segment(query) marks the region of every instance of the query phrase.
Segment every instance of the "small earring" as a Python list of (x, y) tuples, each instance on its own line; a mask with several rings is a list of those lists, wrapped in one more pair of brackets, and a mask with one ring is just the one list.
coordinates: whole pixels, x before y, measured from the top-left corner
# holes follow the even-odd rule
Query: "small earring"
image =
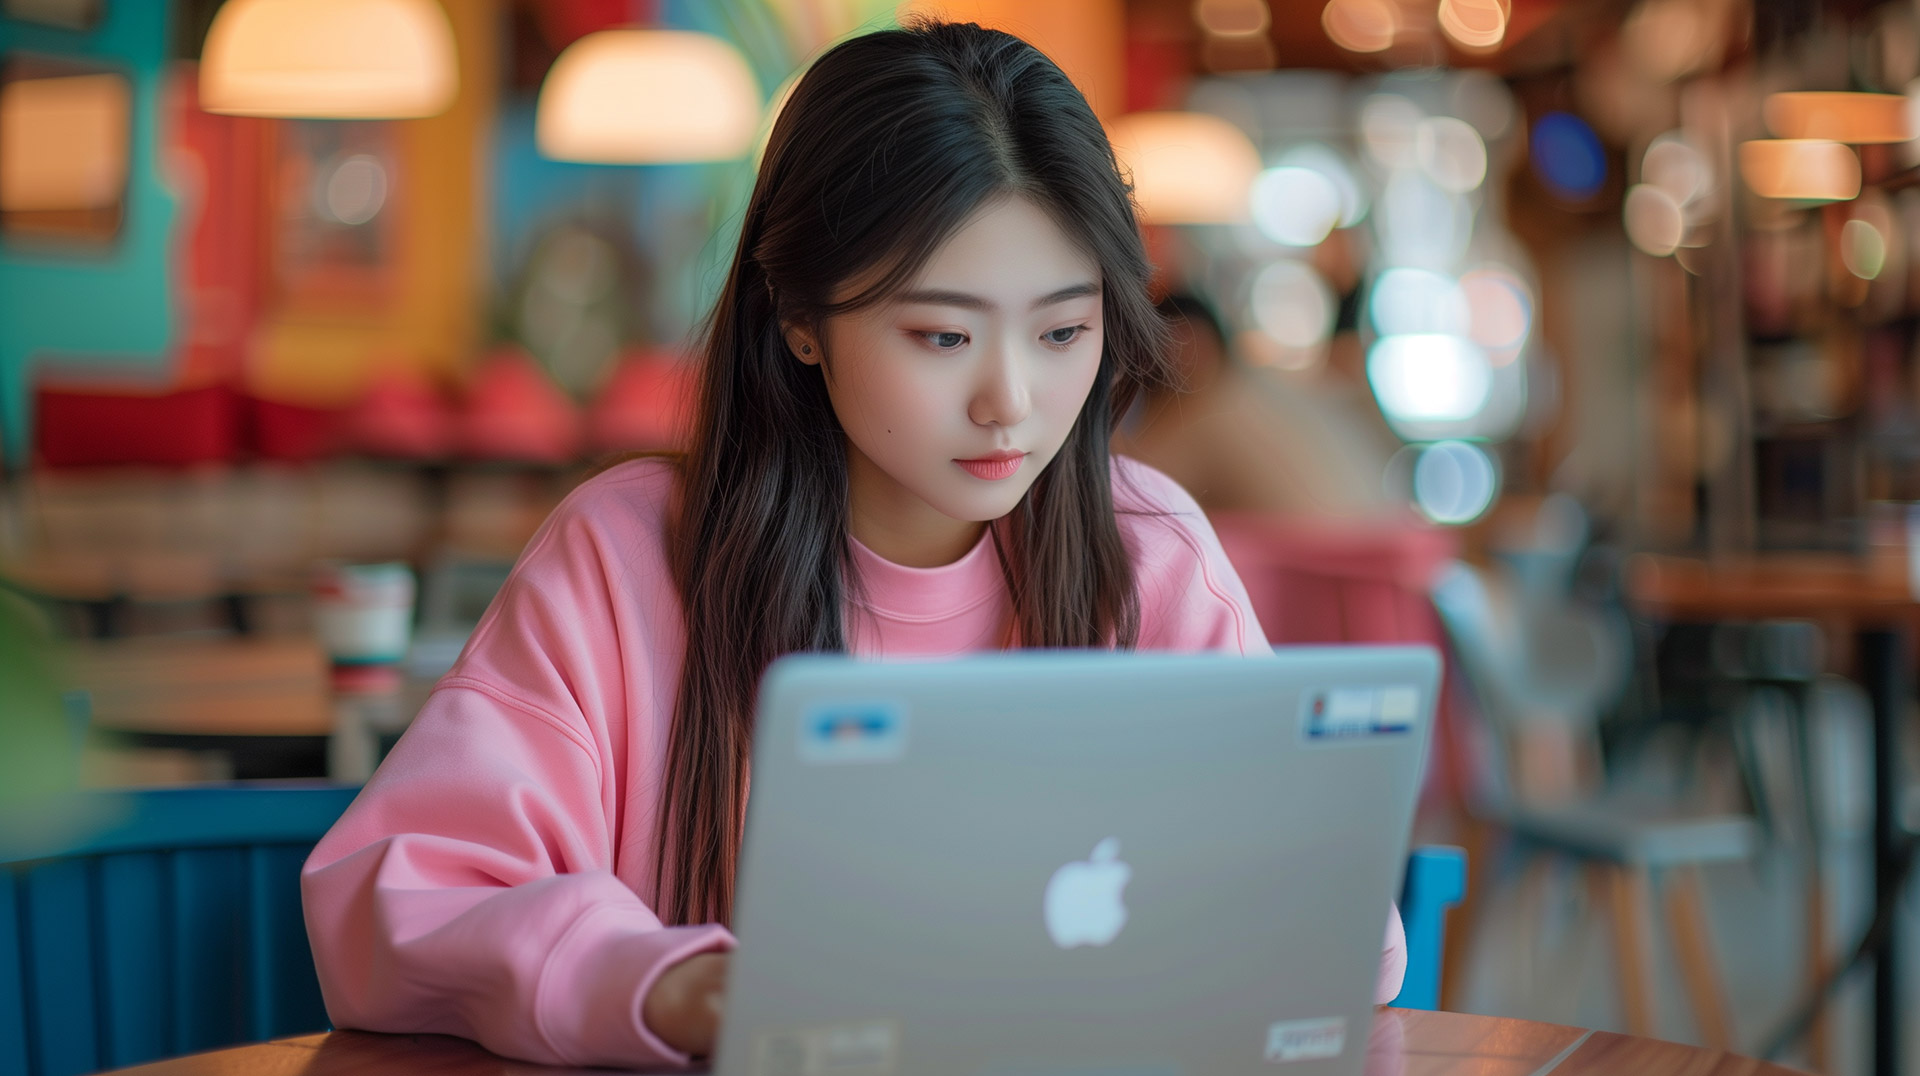
[(804, 355), (811, 355), (812, 349), (810, 345), (803, 345), (800, 352)]

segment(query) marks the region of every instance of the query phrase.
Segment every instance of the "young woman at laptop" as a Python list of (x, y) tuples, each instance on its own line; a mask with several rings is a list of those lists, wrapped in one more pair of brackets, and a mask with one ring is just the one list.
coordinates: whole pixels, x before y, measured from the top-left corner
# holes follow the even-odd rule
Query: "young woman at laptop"
[[(631, 460), (582, 485), (540, 529), (454, 667), (366, 789), (306, 864), (306, 918), (331, 1019), (339, 1027), (465, 1035), (502, 1054), (557, 1064), (640, 1066), (682, 1063), (711, 1049), (723, 996), (756, 683), (774, 657), (799, 650), (926, 656), (1010, 647), (1093, 647), (1265, 653), (1268, 648), (1242, 586), (1192, 499), (1163, 475), (1108, 453), (1110, 429), (1139, 386), (1165, 378), (1165, 328), (1148, 298), (1149, 269), (1127, 189), (1098, 120), (1059, 68), (1019, 38), (969, 25), (923, 24), (848, 40), (814, 62), (776, 122), (744, 220), (740, 244), (704, 339), (698, 426), (684, 458)], [(1404, 960), (1394, 915), (1379, 979), (1380, 1001), (1396, 993)]]

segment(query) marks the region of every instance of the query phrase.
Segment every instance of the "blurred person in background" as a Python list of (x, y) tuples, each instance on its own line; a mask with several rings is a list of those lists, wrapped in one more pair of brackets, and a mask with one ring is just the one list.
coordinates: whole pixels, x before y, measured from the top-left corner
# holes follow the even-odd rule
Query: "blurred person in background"
[(1405, 513), (1405, 502), (1388, 494), (1383, 475), (1398, 444), (1376, 415), (1363, 414), (1350, 395), (1304, 376), (1292, 376), (1236, 362), (1221, 323), (1206, 303), (1191, 294), (1174, 293), (1157, 306), (1175, 331), (1178, 383), (1150, 387), (1116, 439), (1115, 449), (1164, 472), (1190, 492), (1205, 511), (1348, 519), (1395, 517)]

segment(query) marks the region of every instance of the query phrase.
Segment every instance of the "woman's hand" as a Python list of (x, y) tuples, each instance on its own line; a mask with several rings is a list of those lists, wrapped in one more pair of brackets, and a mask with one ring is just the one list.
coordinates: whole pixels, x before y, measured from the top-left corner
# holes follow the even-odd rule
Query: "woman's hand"
[(729, 960), (728, 953), (703, 953), (671, 966), (661, 973), (643, 1001), (642, 1016), (647, 1027), (666, 1044), (690, 1056), (702, 1057), (712, 1054), (723, 1007)]

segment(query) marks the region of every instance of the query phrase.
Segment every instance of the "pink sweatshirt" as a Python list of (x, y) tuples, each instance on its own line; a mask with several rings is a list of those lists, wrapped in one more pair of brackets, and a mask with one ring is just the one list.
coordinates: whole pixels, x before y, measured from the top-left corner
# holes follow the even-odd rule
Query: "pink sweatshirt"
[[(681, 610), (664, 555), (663, 520), (673, 477), (666, 463), (643, 459), (612, 468), (572, 493), (535, 535), (458, 661), (349, 810), (318, 845), (302, 872), (306, 920), (330, 1019), (337, 1027), (464, 1036), (506, 1056), (567, 1065), (680, 1066), (688, 1061), (644, 1026), (640, 1005), (661, 970), (694, 954), (732, 948), (734, 939), (722, 925), (663, 926), (641, 895), (653, 893), (658, 790), (684, 643)], [(1268, 653), (1244, 589), (1192, 498), (1165, 476), (1133, 461), (1116, 460), (1114, 491), (1142, 597), (1142, 649)], [(959, 561), (933, 570), (898, 566), (855, 544), (867, 607), (849, 611), (849, 645), (861, 655), (941, 655), (995, 647), (1010, 604), (991, 544), (985, 540)], [(1383, 1003), (1398, 992), (1406, 959), (1398, 913), (1391, 914), (1376, 995)], [(1125, 513), (1130, 508), (1172, 513), (1159, 518)]]

